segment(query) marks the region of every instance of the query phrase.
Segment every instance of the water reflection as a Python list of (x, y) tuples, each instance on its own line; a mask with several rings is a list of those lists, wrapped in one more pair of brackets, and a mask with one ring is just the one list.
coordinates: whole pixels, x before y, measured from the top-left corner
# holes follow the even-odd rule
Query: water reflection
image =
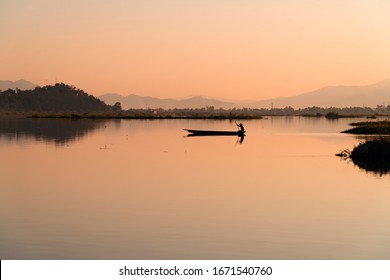
[[(205, 135), (191, 134), (191, 133), (186, 136), (187, 137), (205, 137), (209, 136), (208, 137), (212, 136), (214, 137), (229, 136), (227, 135)], [(246, 135), (241, 135), (237, 137), (237, 141), (235, 142), (242, 144), (244, 140), (245, 136)], [(234, 135), (229, 135), (232, 136)]]
[(362, 158), (352, 158), (352, 162), (357, 166), (362, 169), (373, 174), (381, 176), (389, 173), (390, 171), (390, 161), (382, 159), (383, 160), (374, 160)]
[(101, 121), (80, 119), (47, 119), (21, 118), (14, 118), (0, 118), (0, 139), (4, 138), (10, 141), (18, 141), (32, 138), (37, 141), (42, 141), (53, 142), (58, 145), (61, 145), (81, 139), (91, 132), (105, 126), (105, 121)]
[(100, 122), (95, 120), (26, 120), (37, 126), (43, 121), (53, 128), (65, 126), (64, 130), (74, 129), (84, 123), (90, 130), (78, 129), (83, 138), (66, 148), (43, 145), (36, 138), (53, 140), (52, 130), (45, 133), (24, 129), (17, 125), (26, 145), (20, 145), (4, 139), (8, 133), (14, 133), (14, 126), (6, 131), (4, 122), (0, 126), (0, 153), (2, 157), (0, 164), (0, 259), (267, 259), (390, 259), (390, 250), (383, 244), (390, 244), (390, 203), (389, 176), (378, 178), (365, 173), (333, 156), (340, 147), (352, 147), (359, 142), (353, 136), (338, 133), (347, 128), (350, 120), (342, 119), (331, 123), (322, 118), (317, 119), (272, 117), (268, 119), (246, 121), (245, 127), (250, 134), (245, 139), (245, 144), (233, 146), (238, 137), (218, 137), (186, 138), (182, 128), (229, 130), (233, 124), (226, 120), (125, 120)]

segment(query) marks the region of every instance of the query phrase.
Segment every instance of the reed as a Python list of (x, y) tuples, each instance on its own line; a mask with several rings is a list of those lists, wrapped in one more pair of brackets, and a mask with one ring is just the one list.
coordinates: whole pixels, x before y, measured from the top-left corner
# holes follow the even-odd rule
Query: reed
[(349, 156), (353, 163), (367, 171), (379, 172), (377, 173), (384, 174), (390, 172), (390, 142), (389, 138), (383, 138), (382, 137), (372, 140), (368, 140), (365, 142), (360, 144), (353, 149)]
[(390, 135), (390, 122), (386, 120), (384, 121), (378, 121), (374, 122), (370, 121), (362, 122), (351, 123), (350, 125), (354, 127), (352, 128), (341, 132), (344, 133), (356, 134), (375, 135)]

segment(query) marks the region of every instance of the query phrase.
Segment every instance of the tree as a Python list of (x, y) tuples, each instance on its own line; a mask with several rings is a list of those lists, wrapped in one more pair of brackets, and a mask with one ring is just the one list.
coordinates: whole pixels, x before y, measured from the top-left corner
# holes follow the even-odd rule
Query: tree
[(122, 107), (120, 102), (116, 102), (113, 106), (113, 108), (112, 106), (114, 112), (119, 113), (123, 112), (122, 111)]

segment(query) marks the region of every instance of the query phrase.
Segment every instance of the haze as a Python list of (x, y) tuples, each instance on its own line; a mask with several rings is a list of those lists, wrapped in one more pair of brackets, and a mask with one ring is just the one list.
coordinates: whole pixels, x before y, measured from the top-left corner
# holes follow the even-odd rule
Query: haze
[(5, 80), (25, 79), (41, 85), (63, 82), (71, 84), (95, 95), (113, 92), (125, 95), (132, 93), (163, 98), (182, 98), (194, 95), (199, 95), (230, 99), (260, 99), (294, 95), (328, 85), (362, 85), (374, 83), (390, 76), (390, 1), (382, 0), (331, 0), (323, 1), (255, 0), (190, 0), (186, 1), (172, 0), (117, 0), (105, 1), (99, 0), (69, 1), (45, 0), (1, 0), (0, 5), (0, 79)]

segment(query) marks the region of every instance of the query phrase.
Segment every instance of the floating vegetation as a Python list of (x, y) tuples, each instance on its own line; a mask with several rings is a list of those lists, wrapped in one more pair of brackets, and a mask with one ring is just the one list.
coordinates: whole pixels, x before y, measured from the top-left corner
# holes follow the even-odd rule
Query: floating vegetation
[(360, 122), (352, 123), (348, 124), (355, 127), (352, 128), (341, 132), (344, 133), (358, 134), (375, 135), (390, 135), (390, 122), (386, 120), (384, 121), (372, 121)]
[(386, 159), (390, 160), (390, 140), (385, 138), (377, 138), (379, 139), (369, 140), (360, 144), (352, 150), (351, 155), (350, 155), (352, 159), (355, 158), (362, 158), (375, 160), (382, 159)]
[(339, 113), (335, 112), (330, 112), (326, 114), (325, 117), (325, 118), (330, 119), (337, 119), (341, 117), (341, 115)]
[(349, 125), (357, 127), (358, 126), (372, 127), (375, 126), (385, 126), (390, 125), (390, 122), (388, 120), (384, 120), (382, 121), (368, 121), (358, 122), (350, 123)]
[(325, 114), (325, 118), (331, 120), (335, 120), (341, 118), (354, 118), (361, 117), (361, 115), (353, 114), (341, 114), (337, 112), (332, 111)]
[(372, 140), (368, 140), (363, 143), (361, 143), (357, 146), (351, 151), (345, 150), (337, 154), (336, 155), (341, 157), (345, 159), (351, 159), (354, 164), (363, 169), (370, 172), (379, 173), (380, 175), (385, 174), (390, 172), (390, 139), (381, 137)]
[(360, 144), (356, 147), (353, 150), (350, 157), (355, 164), (360, 167), (368, 171), (383, 173), (388, 173), (390, 170), (390, 141), (387, 139), (379, 139), (375, 140), (370, 140)]

